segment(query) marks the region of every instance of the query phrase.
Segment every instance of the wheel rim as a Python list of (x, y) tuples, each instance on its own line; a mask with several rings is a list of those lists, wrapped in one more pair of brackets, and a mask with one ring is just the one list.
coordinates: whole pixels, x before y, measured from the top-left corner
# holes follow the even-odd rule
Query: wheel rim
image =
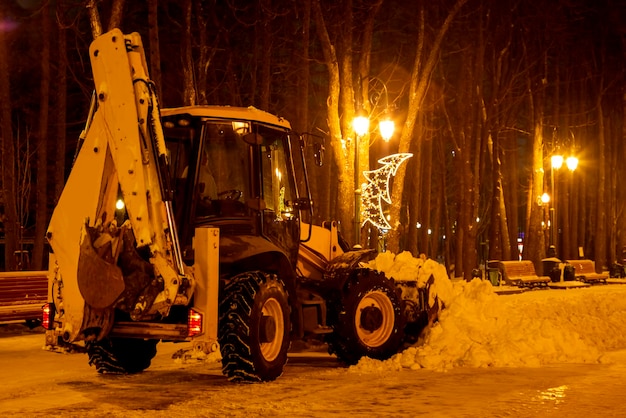
[(260, 342), (260, 349), (263, 356), (267, 361), (272, 361), (280, 354), (284, 335), (284, 321), (282, 308), (280, 302), (274, 298), (270, 298), (265, 303), (262, 309), (262, 315), (272, 318), (275, 326), (275, 332), (272, 339), (269, 342)]
[[(372, 291), (363, 297), (359, 303), (355, 312), (355, 322), (357, 334), (360, 340), (366, 345), (372, 347), (378, 347), (384, 344), (392, 334), (395, 322), (395, 310), (392, 302), (386, 294), (380, 291)], [(372, 330), (372, 321), (364, 321), (365, 314), (369, 316), (373, 313), (376, 313), (376, 327)]]

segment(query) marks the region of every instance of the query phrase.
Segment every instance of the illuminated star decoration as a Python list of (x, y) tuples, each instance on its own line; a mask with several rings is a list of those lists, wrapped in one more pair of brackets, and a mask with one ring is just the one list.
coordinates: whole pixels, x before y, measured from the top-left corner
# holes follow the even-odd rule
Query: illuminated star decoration
[(397, 170), (402, 163), (414, 155), (411, 153), (400, 153), (386, 156), (377, 161), (384, 166), (376, 170), (362, 172), (368, 182), (362, 186), (362, 191), (361, 200), (363, 221), (361, 226), (363, 226), (368, 222), (380, 229), (387, 230), (392, 228), (383, 214), (383, 201), (389, 204), (391, 200), (389, 189), (391, 176), (395, 176)]

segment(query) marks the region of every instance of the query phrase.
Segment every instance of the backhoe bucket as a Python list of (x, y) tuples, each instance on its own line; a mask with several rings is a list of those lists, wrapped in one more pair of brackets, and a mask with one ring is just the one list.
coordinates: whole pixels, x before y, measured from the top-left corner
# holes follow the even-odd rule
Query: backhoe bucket
[(119, 267), (104, 260), (94, 250), (89, 233), (84, 231), (83, 238), (80, 248), (80, 252), (78, 261), (77, 278), (79, 289), (86, 303), (92, 307), (98, 309), (109, 307), (115, 302), (125, 289), (122, 273)]

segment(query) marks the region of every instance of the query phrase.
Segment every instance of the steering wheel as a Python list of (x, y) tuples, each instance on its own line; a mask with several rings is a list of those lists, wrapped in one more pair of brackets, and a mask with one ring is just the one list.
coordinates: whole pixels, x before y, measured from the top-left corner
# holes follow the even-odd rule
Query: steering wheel
[(233, 189), (224, 191), (218, 193), (218, 198), (228, 200), (238, 200), (242, 195), (242, 191), (236, 189)]

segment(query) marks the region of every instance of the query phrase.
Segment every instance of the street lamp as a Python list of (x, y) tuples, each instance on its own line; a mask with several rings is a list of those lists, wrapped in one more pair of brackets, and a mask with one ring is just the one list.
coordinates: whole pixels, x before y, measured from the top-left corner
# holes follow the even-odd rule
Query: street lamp
[[(360, 139), (368, 134), (370, 123), (369, 116), (365, 113), (365, 109), (358, 106), (358, 113), (352, 122), (353, 128), (356, 135), (355, 142), (354, 175), (355, 203), (354, 204), (355, 212), (354, 216), (355, 222), (355, 244), (360, 246), (361, 212), (362, 187), (360, 183), (359, 161), (360, 147)], [(364, 86), (369, 86), (369, 78), (378, 81), (382, 86), (385, 95), (384, 112), (379, 118), (379, 127), (380, 135), (386, 143), (389, 141), (393, 135), (396, 126), (390, 116), (387, 86), (383, 81), (375, 77), (369, 77)], [(378, 94), (376, 99), (371, 101), (369, 97), (365, 98), (368, 103), (372, 103), (374, 108), (380, 109), (379, 105), (382, 94)]]
[[(355, 212), (354, 216), (355, 220), (355, 244), (360, 245), (361, 238), (360, 235), (361, 213), (361, 185), (359, 181), (360, 176), (359, 169), (360, 138), (368, 134), (370, 121), (365, 112), (361, 109), (357, 115), (353, 120), (353, 128), (356, 135), (355, 142), (354, 175), (354, 185), (355, 191), (354, 202)], [(385, 141), (389, 141), (395, 130), (395, 122), (390, 118), (387, 108), (384, 115), (379, 122), (379, 131), (381, 136)]]

